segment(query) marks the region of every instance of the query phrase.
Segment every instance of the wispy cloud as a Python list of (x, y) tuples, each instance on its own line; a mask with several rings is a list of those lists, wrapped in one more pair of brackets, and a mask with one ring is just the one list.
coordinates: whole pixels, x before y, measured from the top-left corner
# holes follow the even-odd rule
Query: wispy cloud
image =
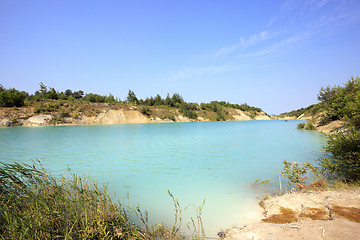
[(360, 5), (358, 0), (350, 0), (345, 2), (331, 2), (328, 0), (312, 0), (304, 1), (288, 0), (281, 5), (279, 14), (271, 18), (266, 26), (268, 29), (258, 34), (254, 34), (247, 38), (241, 38), (237, 44), (226, 46), (215, 52), (214, 57), (216, 59), (220, 57), (229, 57), (231, 53), (233, 57), (238, 58), (253, 57), (257, 57), (273, 53), (298, 42), (300, 42), (322, 33), (331, 34), (335, 33), (347, 25), (360, 22)]
[(311, 0), (313, 1), (311, 2), (316, 4), (318, 8), (321, 8), (325, 6), (328, 2), (328, 0), (320, 0), (322, 1), (315, 0)]
[(170, 79), (175, 81), (178, 80), (189, 78), (191, 78), (195, 76), (208, 75), (213, 75), (217, 74), (236, 70), (240, 68), (242, 66), (236, 66), (228, 64), (228, 65), (208, 66), (204, 67), (188, 68), (182, 70), (174, 74)]
[(271, 36), (270, 35), (268, 31), (264, 31), (258, 34), (255, 34), (246, 39), (242, 38), (240, 40), (237, 44), (229, 46), (226, 46), (218, 50), (214, 55), (215, 58), (217, 58), (221, 56), (226, 56), (234, 52), (240, 48), (246, 48), (256, 44), (269, 38)]
[(203, 58), (201, 63), (204, 67), (187, 68), (179, 71), (173, 75), (170, 79), (177, 80), (201, 76), (220, 74), (226, 72), (238, 70), (243, 67), (244, 59), (249, 58), (259, 58), (263, 56), (277, 53), (298, 46), (296, 45), (318, 35), (324, 34), (328, 35), (335, 34), (347, 26), (360, 23), (360, 0), (337, 1), (321, 0), (306, 0), (302, 1), (292, 0), (286, 0), (279, 8), (279, 12), (270, 18), (263, 31), (247, 36), (240, 36), (239, 40), (220, 48), (212, 53), (208, 54)]
[(305, 33), (300, 33), (296, 35), (291, 36), (278, 42), (276, 42), (269, 46), (259, 50), (251, 52), (244, 53), (240, 53), (237, 57), (239, 58), (252, 57), (256, 57), (270, 54), (281, 49), (286, 46), (291, 44), (292, 43), (306, 39), (312, 36), (315, 33), (307, 32), (303, 32)]

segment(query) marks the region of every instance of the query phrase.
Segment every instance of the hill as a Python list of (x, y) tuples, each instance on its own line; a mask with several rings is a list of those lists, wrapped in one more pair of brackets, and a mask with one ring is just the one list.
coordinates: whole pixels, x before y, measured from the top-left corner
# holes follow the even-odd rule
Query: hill
[(329, 86), (321, 88), (317, 97), (319, 103), (311, 105), (307, 107), (280, 114), (277, 118), (291, 118), (308, 120), (307, 124), (303, 125), (299, 125), (300, 128), (304, 128), (310, 130), (318, 130), (324, 132), (332, 132), (338, 129), (350, 127), (360, 128), (360, 77), (355, 78), (351, 77), (343, 86)]
[(83, 90), (75, 91), (68, 89), (64, 92), (59, 92), (52, 88), (48, 88), (41, 82), (40, 90), (31, 95), (26, 92), (21, 92), (15, 89), (5, 89), (0, 84), (0, 126), (32, 126), (47, 125), (100, 124), (137, 123), (160, 122), (179, 122), (204, 121), (258, 120), (271, 119), (268, 115), (259, 108), (253, 107), (246, 104), (233, 104), (222, 101), (213, 101), (209, 103), (189, 103), (184, 101), (180, 94), (175, 93), (170, 97), (169, 93), (164, 99), (158, 94), (154, 97), (144, 99), (138, 99), (133, 91), (129, 90), (126, 100), (122, 101), (112, 95), (104, 96), (92, 93), (84, 94)]

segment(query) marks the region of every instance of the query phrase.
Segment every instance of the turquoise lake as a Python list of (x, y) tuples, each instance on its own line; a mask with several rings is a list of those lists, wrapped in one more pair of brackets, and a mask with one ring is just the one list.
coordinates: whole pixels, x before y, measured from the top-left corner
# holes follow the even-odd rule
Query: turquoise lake
[[(267, 190), (277, 189), (279, 171), (284, 160), (301, 162), (313, 160), (324, 155), (323, 147), (327, 138), (321, 133), (296, 129), (297, 120), (266, 120), (262, 121), (170, 123), (103, 125), (0, 128), (0, 161), (4, 163), (16, 162), (32, 164), (32, 160), (40, 159), (45, 167), (55, 174), (61, 174), (69, 167), (73, 172), (89, 175), (100, 183), (104, 182), (108, 184), (109, 192), (115, 192), (124, 205), (129, 201), (131, 208), (139, 204), (141, 209), (148, 210), (151, 223), (165, 222), (169, 225), (173, 224), (174, 214), (173, 203), (167, 192), (168, 188), (179, 201), (183, 209), (190, 204), (198, 206), (206, 199), (202, 217), (207, 236), (215, 237), (220, 230), (234, 226), (248, 223), (253, 218), (251, 214), (257, 206), (259, 196), (263, 193), (258, 189), (250, 186), (257, 178), (274, 180), (274, 186)], [(183, 220), (186, 225), (190, 214), (195, 216), (195, 212), (188, 208)]]

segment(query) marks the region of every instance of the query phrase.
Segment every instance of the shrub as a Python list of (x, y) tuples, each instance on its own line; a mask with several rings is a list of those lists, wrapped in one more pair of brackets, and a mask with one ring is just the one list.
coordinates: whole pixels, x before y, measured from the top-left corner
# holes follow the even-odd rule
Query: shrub
[(174, 115), (170, 113), (168, 116), (167, 114), (167, 118), (170, 120), (174, 121), (175, 123), (176, 119)]
[(192, 110), (193, 105), (192, 107), (192, 105), (185, 102), (183, 102), (180, 106), (179, 112), (184, 115), (184, 116), (189, 118), (192, 119), (197, 119), (198, 117), (197, 113), (193, 111)]
[(144, 106), (140, 106), (140, 112), (145, 115), (149, 117), (151, 113), (150, 109), (148, 108), (150, 107)]
[(319, 119), (318, 125), (321, 126), (322, 126), (326, 125), (332, 121), (332, 120), (329, 116), (329, 115), (325, 113), (326, 114), (322, 114)]
[(311, 130), (315, 130), (316, 128), (313, 124), (309, 122), (307, 123), (301, 122), (303, 123), (298, 123), (296, 128), (299, 129)]
[(302, 122), (297, 124), (297, 129), (304, 129), (304, 128), (306, 124), (307, 123)]
[(3, 107), (14, 107), (12, 106), (20, 107), (24, 105), (24, 100), (26, 99), (27, 95), (27, 93), (23, 91), (21, 92), (13, 88), (11, 89), (6, 89), (0, 85), (0, 106)]
[(185, 111), (181, 111), (181, 112), (184, 116), (189, 118), (192, 119), (197, 119), (198, 117), (198, 115), (194, 112), (190, 110), (183, 110)]
[(165, 120), (163, 119), (168, 119), (175, 122), (176, 120), (175, 116), (171, 113), (167, 114), (162, 114), (158, 117), (160, 117), (160, 119)]
[(311, 123), (309, 122), (305, 125), (304, 129), (307, 130), (314, 130), (317, 128)]
[(352, 129), (345, 133), (339, 132), (329, 137), (325, 148), (326, 152), (331, 153), (332, 157), (330, 158), (320, 158), (319, 160), (320, 164), (323, 168), (324, 173), (331, 177), (337, 177), (341, 178), (347, 182), (355, 182), (360, 180), (360, 133), (357, 129)]
[(281, 171), (281, 175), (289, 180), (288, 185), (294, 184), (299, 190), (304, 190), (309, 187), (306, 184), (306, 180), (310, 177), (312, 178), (312, 182), (309, 186), (312, 188), (326, 187), (326, 182), (320, 177), (320, 173), (319, 169), (307, 161), (303, 164), (301, 164), (297, 162), (289, 162), (285, 161), (283, 161), (283, 170)]
[(254, 111), (250, 112), (249, 116), (251, 119), (255, 119), (256, 115), (256, 112), (252, 112)]
[(218, 110), (217, 113), (216, 121), (225, 121), (226, 120), (224, 116), (220, 110)]

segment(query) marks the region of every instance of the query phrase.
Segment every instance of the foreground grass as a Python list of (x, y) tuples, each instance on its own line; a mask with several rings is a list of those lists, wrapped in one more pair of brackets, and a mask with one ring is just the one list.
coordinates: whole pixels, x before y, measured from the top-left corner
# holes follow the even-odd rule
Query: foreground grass
[(176, 212), (174, 226), (170, 228), (163, 225), (151, 226), (147, 225), (147, 213), (142, 213), (139, 208), (135, 210), (140, 221), (146, 227), (142, 229), (128, 218), (129, 212), (121, 207), (121, 203), (114, 203), (109, 196), (104, 185), (100, 187), (95, 183), (91, 183), (88, 178), (81, 177), (70, 173), (60, 178), (56, 178), (42, 169), (35, 166), (15, 164), (1, 164), (0, 169), (0, 233), (2, 239), (180, 239), (179, 232), (182, 218), (178, 215), (179, 202), (169, 192), (174, 201)]

